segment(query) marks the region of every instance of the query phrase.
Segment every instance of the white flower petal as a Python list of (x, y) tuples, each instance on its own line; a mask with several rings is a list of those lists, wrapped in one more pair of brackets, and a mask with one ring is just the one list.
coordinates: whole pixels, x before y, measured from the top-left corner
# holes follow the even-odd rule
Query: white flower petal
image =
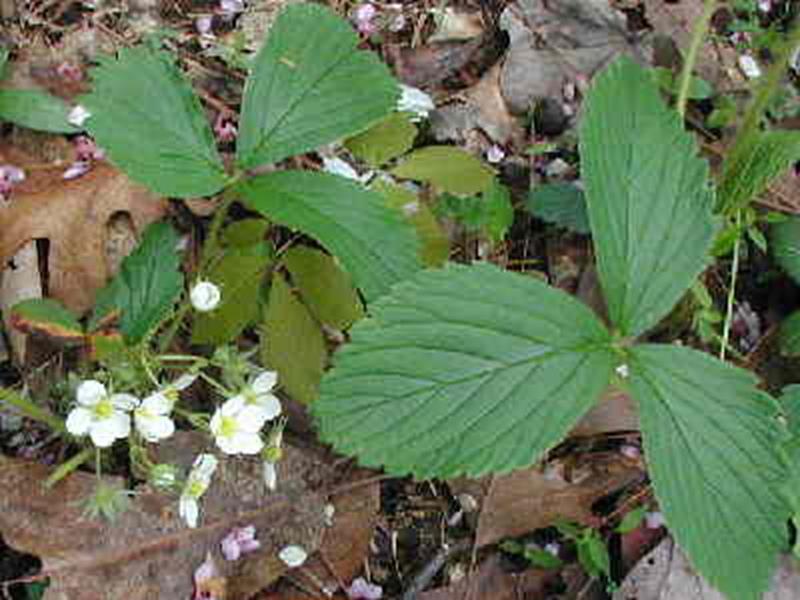
[(90, 430), (90, 436), (94, 445), (100, 448), (105, 448), (111, 446), (117, 438), (113, 426), (109, 427), (108, 424), (108, 420), (95, 423)]
[(215, 441), (218, 447), (226, 454), (230, 455), (234, 455), (240, 453), (238, 441), (237, 440), (238, 436), (216, 436)]
[(195, 461), (192, 468), (192, 475), (203, 480), (209, 481), (216, 469), (218, 464), (217, 458), (211, 454), (205, 453), (198, 456)]
[(268, 461), (263, 461), (263, 477), (266, 487), (271, 491), (275, 491), (277, 487), (277, 471), (275, 463)]
[(263, 371), (251, 382), (251, 389), (258, 394), (269, 392), (274, 388), (277, 382), (278, 378), (277, 372), (271, 371)]
[(85, 406), (95, 406), (107, 393), (105, 386), (100, 382), (95, 380), (84, 380), (78, 387), (76, 393), (78, 403)]
[(76, 436), (81, 436), (85, 435), (89, 432), (93, 417), (93, 413), (89, 410), (82, 407), (75, 407), (69, 414), (66, 423), (66, 427), (69, 432)]
[(259, 397), (259, 402), (258, 406), (263, 410), (267, 420), (272, 420), (281, 414), (282, 408), (280, 401), (277, 397), (271, 394), (266, 394)]
[(337, 157), (323, 157), (323, 171), (349, 179), (359, 181), (360, 177), (356, 170), (347, 162)]
[(429, 95), (421, 90), (413, 87), (401, 84), (400, 87), (402, 93), (397, 106), (397, 110), (403, 112), (409, 112), (415, 114), (414, 120), (419, 120), (427, 117), (429, 112), (435, 109), (435, 103)]
[(196, 374), (184, 374), (179, 377), (176, 381), (172, 383), (170, 387), (176, 390), (180, 391), (185, 389), (192, 385), (199, 375)]
[(199, 506), (196, 499), (188, 495), (181, 495), (179, 502), (179, 513), (190, 528), (195, 528), (197, 524), (199, 512)]
[(279, 557), (285, 564), (291, 568), (301, 566), (306, 560), (308, 556), (307, 552), (302, 547), (295, 545), (290, 545), (283, 548), (279, 553)]
[(171, 412), (173, 405), (172, 401), (160, 392), (146, 397), (142, 402), (139, 410), (154, 415), (167, 415)]
[(147, 441), (154, 442), (170, 437), (175, 432), (175, 426), (173, 420), (166, 416), (161, 416), (141, 417), (137, 416), (136, 421), (136, 425), (138, 430)]
[(260, 431), (268, 419), (267, 413), (263, 407), (259, 405), (249, 405), (244, 407), (236, 415), (236, 420), (239, 430), (250, 433), (256, 433)]
[(236, 447), (239, 453), (246, 454), (255, 454), (261, 451), (263, 447), (263, 441), (257, 433), (239, 432), (234, 438)]
[(130, 411), (139, 405), (139, 399), (131, 394), (122, 393), (118, 394), (114, 394), (111, 398), (112, 404), (118, 409), (122, 411)]
[(232, 416), (239, 412), (246, 404), (246, 399), (244, 395), (239, 394), (225, 401), (220, 410), (224, 416)]

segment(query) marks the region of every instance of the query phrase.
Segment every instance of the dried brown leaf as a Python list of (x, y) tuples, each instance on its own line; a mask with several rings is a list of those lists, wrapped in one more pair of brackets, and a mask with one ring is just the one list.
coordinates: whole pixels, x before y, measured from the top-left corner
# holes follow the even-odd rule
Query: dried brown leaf
[(61, 178), (62, 169), (49, 168), (15, 190), (9, 208), (0, 212), (0, 264), (6, 264), (22, 245), (33, 239), (46, 239), (50, 241), (48, 261), (49, 281), (49, 296), (58, 300), (76, 313), (83, 313), (93, 305), (96, 291), (105, 285), (112, 273), (110, 260), (106, 253), (109, 242), (108, 224), (117, 213), (127, 213), (138, 234), (149, 224), (164, 216), (167, 202), (156, 196), (143, 187), (130, 181), (122, 172), (106, 164), (98, 164), (89, 173), (75, 180), (66, 181)]
[[(222, 458), (210, 488), (202, 500), (202, 520), (198, 528), (189, 530), (177, 515), (177, 498), (141, 488), (132, 500), (130, 508), (111, 523), (82, 516), (82, 502), (94, 491), (95, 477), (78, 471), (48, 491), (42, 485), (52, 469), (26, 461), (3, 461), (0, 478), (4, 492), (0, 500), (0, 534), (11, 547), (39, 556), (51, 583), (46, 599), (65, 598), (76, 600), (123, 598), (130, 600), (169, 600), (192, 597), (192, 574), (210, 552), (221, 571), (227, 587), (226, 600), (246, 600), (281, 576), (286, 568), (276, 554), (289, 543), (303, 546), (311, 554), (320, 546), (323, 530), (323, 497), (314, 491), (325, 475), (326, 467), (306, 453), (287, 444), (281, 464), (287, 474), (278, 493), (266, 494), (262, 480), (260, 459)], [(234, 562), (224, 561), (218, 545), (232, 527), (253, 524), (262, 548)], [(197, 453), (208, 448), (204, 436), (182, 433), (159, 445), (163, 452), (159, 459), (188, 468)], [(110, 485), (122, 485), (118, 478), (105, 478)]]

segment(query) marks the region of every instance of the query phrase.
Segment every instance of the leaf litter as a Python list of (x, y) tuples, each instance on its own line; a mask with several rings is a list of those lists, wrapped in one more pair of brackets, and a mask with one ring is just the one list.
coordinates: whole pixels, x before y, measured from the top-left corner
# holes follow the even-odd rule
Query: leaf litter
[[(346, 514), (363, 527), (354, 526), (352, 537), (324, 529), (325, 502), (315, 491), (300, 490), (295, 497), (303, 501), (287, 511), (261, 507), (262, 495), (254, 490), (258, 475), (239, 465), (227, 465), (238, 476), (219, 492), (225, 498), (205, 497), (204, 508), (211, 523), (196, 535), (178, 533), (168, 502), (146, 491), (134, 498), (132, 514), (106, 530), (110, 544), (97, 546), (98, 526), (80, 518), (76, 503), (86, 495), (93, 479), (79, 474), (62, 483), (63, 513), (49, 514), (49, 502), (34, 502), (45, 473), (25, 466), (26, 482), (20, 467), (3, 464), (9, 485), (26, 491), (3, 500), (5, 516), (0, 527), (7, 540), (44, 558), (44, 569), (53, 571), (55, 585), (79, 595), (77, 580), (91, 572), (86, 593), (114, 590), (134, 599), (145, 590), (174, 593), (174, 597), (190, 597), (187, 574), (199, 565), (226, 524), (239, 523), (244, 517), (228, 505), (257, 512), (258, 532), (272, 530), (263, 543), (271, 548), (271, 556), (233, 573), (216, 552), (233, 597), (246, 597), (266, 586), (286, 570), (274, 556), (280, 543), (293, 537), (300, 530), (314, 530), (302, 542), (307, 549), (328, 557), (334, 568), (316, 564), (307, 585), (314, 589), (314, 579), (334, 586), (349, 581), (359, 572), (361, 560), (369, 554), (370, 534), (378, 505), (378, 484), (362, 487), (363, 493), (345, 494), (334, 502), (334, 515)], [(626, 32), (622, 17), (600, 0), (585, 2), (510, 2), (502, 19), (512, 41), (505, 61), (496, 65), (460, 94), (464, 109), (459, 113), (446, 105), (432, 118), (437, 139), (467, 143), (471, 130), (480, 129), (490, 140), (520, 151), (526, 134), (515, 114), (525, 113), (538, 98), (559, 97), (570, 82), (584, 83), (617, 53), (644, 56), (638, 38)], [(111, 168), (102, 164), (71, 187), (56, 179), (18, 190), (10, 207), (13, 216), (0, 216), (0, 255), (5, 263), (28, 239), (50, 239), (49, 294), (79, 312), (89, 307), (94, 293), (115, 270), (105, 248), (77, 244), (80, 239), (98, 239), (115, 215), (126, 214), (135, 233), (167, 213), (164, 200), (147, 195)], [(641, 468), (613, 453), (589, 465), (590, 475), (575, 482), (552, 477), (552, 469), (558, 470), (559, 458), (551, 461), (545, 470), (531, 469), (492, 479), (483, 497), (474, 530), (476, 547), (491, 546), (501, 538), (551, 526), (558, 516), (567, 516), (578, 522), (591, 523), (597, 517), (593, 504), (641, 476)], [(532, 597), (543, 597), (552, 574), (530, 571), (510, 577), (505, 560), (492, 553), (465, 580), (450, 572), (438, 580), (451, 585), (421, 593), (420, 598), (512, 598), (523, 589)], [(467, 67), (485, 38), (471, 44), (446, 40), (405, 55), (395, 68), (407, 81), (436, 88), (448, 77)], [(593, 422), (588, 414), (575, 432), (589, 438), (635, 428), (636, 421), (624, 396), (621, 405)], [(687, 8), (685, 1), (673, 6), (645, 1), (647, 18), (660, 30), (670, 29), (682, 48), (692, 15), (675, 18), (675, 11)], [(76, 525), (51, 547), (43, 548), (44, 535), (32, 541), (19, 531), (21, 522), (33, 532), (58, 531), (65, 520)], [(245, 16), (258, 24), (257, 13), (281, 3), (268, 2), (249, 8)], [(50, 517), (37, 524), (29, 512)], [(454, 497), (461, 491), (458, 481), (451, 486)], [(288, 599), (294, 592), (283, 592), (275, 598)], [(674, 22), (662, 25), (665, 13)], [(136, 589), (144, 580), (150, 588)], [(473, 29), (467, 39), (481, 34)], [(73, 286), (63, 280), (78, 278)], [(66, 222), (69, 233), (58, 225)], [(181, 458), (185, 466), (191, 455)]]

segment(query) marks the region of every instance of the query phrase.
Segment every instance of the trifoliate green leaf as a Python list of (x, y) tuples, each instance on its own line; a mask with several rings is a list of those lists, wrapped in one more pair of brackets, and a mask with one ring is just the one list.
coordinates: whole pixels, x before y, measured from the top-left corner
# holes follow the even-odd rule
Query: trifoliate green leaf
[(258, 321), (260, 314), (259, 295), (263, 277), (272, 260), (272, 253), (267, 245), (262, 242), (249, 247), (229, 249), (207, 274), (206, 278), (221, 289), (221, 303), (212, 311), (196, 313), (192, 330), (192, 342), (198, 344), (209, 344), (220, 345), (232, 341), (249, 325)]
[(783, 222), (772, 225), (770, 229), (770, 244), (775, 260), (786, 272), (794, 281), (800, 283), (800, 217), (793, 215)]
[(723, 164), (723, 177), (718, 189), (718, 210), (729, 212), (736, 208), (742, 208), (763, 192), (772, 180), (790, 168), (792, 164), (800, 159), (800, 131), (766, 131), (754, 134), (753, 138), (732, 151)]
[(291, 248), (284, 256), (283, 261), (307, 308), (317, 320), (339, 330), (345, 330), (364, 315), (362, 303), (349, 275), (340, 268), (332, 257), (319, 250), (303, 246)]
[(412, 228), (393, 210), (385, 206), (382, 197), (344, 178), (324, 173), (305, 171), (284, 171), (258, 176), (239, 185), (241, 193), (252, 208), (277, 223), (294, 228), (314, 237), (338, 258), (369, 302), (386, 293), (394, 283), (411, 277), (418, 270), (417, 243)]
[(136, 345), (168, 315), (183, 289), (183, 278), (179, 269), (180, 261), (176, 248), (179, 236), (167, 223), (157, 223), (148, 227), (141, 242), (134, 252), (123, 260), (119, 272), (106, 287), (99, 292), (93, 317), (89, 324), (89, 330), (110, 313), (120, 312), (120, 329), (128, 345)]
[(345, 454), (356, 455), (364, 465), (379, 466), (394, 474), (411, 473), (420, 478), (504, 472), (530, 464), (560, 440), (607, 387), (616, 360), (609, 348), (609, 334), (589, 309), (571, 297), (538, 280), (502, 271), (488, 264), (422, 271), (413, 279), (396, 285), (392, 293), (370, 306), (371, 317), (358, 322), (351, 330), (351, 342), (335, 356), (335, 367), (324, 376), (318, 401), (312, 406), (323, 439)]
[(167, 53), (137, 47), (120, 49), (118, 59), (108, 58), (92, 71), (93, 91), (80, 100), (91, 114), (85, 125), (100, 146), (106, 150), (110, 159), (134, 179), (165, 196), (187, 197), (211, 195), (223, 188), (228, 180), (219, 156), (211, 129), (198, 99)]
[(568, 183), (555, 183), (538, 186), (531, 191), (525, 206), (529, 212), (536, 217), (548, 222), (581, 234), (588, 234), (590, 231), (585, 198), (582, 190), (574, 184)]
[(0, 90), (0, 121), (4, 120), (31, 129), (56, 133), (78, 133), (80, 129), (71, 124), (67, 119), (71, 107), (59, 98), (37, 90)]
[(10, 309), (10, 323), (14, 328), (27, 333), (35, 333), (45, 336), (51, 340), (66, 343), (81, 343), (84, 339), (84, 333), (83, 328), (75, 315), (57, 301), (49, 298), (34, 298), (17, 303)]
[(628, 59), (619, 59), (597, 78), (588, 96), (580, 136), (581, 165), (600, 276), (612, 323), (626, 336), (639, 336), (670, 311), (705, 265), (714, 234), (714, 225), (711, 214), (713, 199), (709, 185), (707, 164), (699, 158), (693, 136), (685, 130), (676, 112), (664, 104), (649, 73)]
[(258, 54), (245, 86), (237, 153), (237, 164), (245, 170), (315, 149), (320, 146), (363, 131), (393, 111), (400, 91), (387, 68), (374, 54), (356, 49), (359, 41), (352, 27), (328, 8), (311, 3), (292, 4), (285, 8), (269, 31), (266, 43)]
[(408, 156), (396, 167), (391, 172), (395, 177), (416, 180), (431, 183), (441, 191), (457, 194), (476, 194), (486, 191), (491, 185), (494, 179), (492, 170), (476, 157), (469, 153), (459, 148), (451, 146), (429, 146), (413, 152)]
[(327, 357), (327, 351), (324, 337), (320, 327), (303, 304), (293, 293), (286, 281), (280, 274), (276, 274), (273, 280), (264, 322), (261, 355), (264, 365), (278, 372), (280, 385), (296, 400), (308, 405), (317, 399), (319, 385)]
[(699, 571), (708, 581), (732, 600), (756, 600), (766, 588), (780, 550), (786, 548), (789, 505), (781, 490), (788, 473), (780, 446), (785, 437), (777, 419), (777, 402), (756, 388), (756, 379), (751, 373), (724, 363), (706, 354), (684, 347), (661, 345), (642, 345), (631, 348), (629, 387), (638, 404), (649, 472), (660, 506), (671, 532)]
[(371, 188), (384, 196), (388, 205), (401, 212), (406, 219), (414, 225), (422, 247), (420, 253), (422, 261), (425, 266), (442, 266), (450, 256), (450, 244), (449, 239), (428, 205), (413, 192), (403, 187), (382, 181), (378, 181)]
[(348, 139), (344, 144), (353, 154), (373, 167), (377, 168), (410, 150), (417, 134), (417, 128), (410, 120), (410, 114), (396, 112), (364, 132)]

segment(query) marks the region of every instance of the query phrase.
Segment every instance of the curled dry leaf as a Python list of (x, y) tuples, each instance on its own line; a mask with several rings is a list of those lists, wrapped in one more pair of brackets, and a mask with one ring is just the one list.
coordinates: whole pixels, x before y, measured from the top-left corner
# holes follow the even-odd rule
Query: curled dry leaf
[(520, 147), (524, 137), (524, 130), (517, 118), (510, 113), (500, 89), (501, 65), (495, 65), (472, 87), (460, 94), (465, 102), (450, 104), (435, 111), (431, 116), (431, 125), (433, 133), (438, 141), (464, 141), (472, 129), (481, 129), (493, 141), (499, 144)]
[(499, 541), (504, 538), (517, 536), (552, 525), (559, 519), (589, 524), (595, 520), (591, 506), (599, 499), (629, 484), (641, 475), (640, 469), (631, 465), (617, 453), (594, 454), (583, 464), (574, 469), (569, 481), (559, 474), (560, 463), (549, 463), (544, 471), (537, 466), (512, 472), (506, 475), (477, 479), (459, 479), (451, 482), (451, 488), (456, 495), (465, 492), (479, 500), (480, 507), (475, 544), (479, 548)]
[[(613, 600), (624, 600), (628, 598), (657, 598), (661, 600), (724, 600), (724, 596), (714, 588), (694, 570), (682, 549), (670, 538), (665, 538), (659, 545), (643, 558), (627, 576), (620, 587), (613, 595)], [(789, 555), (781, 555), (769, 589), (763, 596), (761, 600), (794, 600), (800, 593), (800, 572), (797, 567), (796, 559)]]
[(122, 212), (128, 214), (135, 231), (140, 233), (148, 224), (161, 218), (166, 213), (166, 201), (156, 196), (143, 187), (130, 181), (122, 172), (106, 164), (98, 164), (86, 175), (74, 181), (64, 181), (61, 177), (61, 169), (47, 169), (47, 176), (31, 182), (24, 182), (15, 192), (10, 206), (0, 214), (0, 264), (4, 265), (25, 243), (35, 239), (46, 239), (50, 242), (48, 260), (50, 295), (75, 312), (81, 313), (93, 306), (95, 292), (102, 287), (113, 273), (111, 263), (119, 259), (107, 257), (106, 250), (109, 246), (109, 223)]
[[(176, 498), (143, 488), (131, 499), (130, 508), (111, 523), (82, 516), (82, 502), (94, 492), (95, 476), (78, 471), (48, 490), (42, 484), (52, 470), (39, 464), (18, 460), (6, 460), (0, 473), (0, 534), (9, 546), (40, 557), (51, 583), (46, 597), (91, 600), (99, 598), (124, 598), (128, 600), (169, 600), (192, 597), (192, 575), (211, 552), (227, 590), (225, 600), (246, 600), (279, 578), (285, 571), (277, 552), (288, 544), (300, 544), (312, 554), (320, 545), (323, 529), (323, 498), (314, 490), (326, 467), (304, 452), (286, 444), (283, 462), (288, 474), (279, 493), (267, 493), (262, 483), (260, 461), (221, 459), (211, 486), (202, 499), (202, 522), (196, 529), (188, 529), (178, 515)], [(181, 432), (159, 445), (159, 461), (171, 462), (187, 469), (196, 455), (205, 448), (205, 436)], [(231, 528), (242, 523), (254, 524), (261, 548), (233, 562), (225, 561), (220, 552), (220, 541)], [(107, 484), (121, 486), (121, 479), (106, 477)]]
[(501, 17), (500, 26), (509, 32), (510, 47), (501, 78), (502, 92), (512, 112), (519, 114), (526, 113), (537, 99), (560, 97), (565, 84), (588, 79), (623, 52), (640, 61), (644, 60), (636, 40), (627, 32), (624, 16), (610, 7), (608, 0), (560, 0), (554, 3), (543, 0), (518, 0), (508, 5)]

